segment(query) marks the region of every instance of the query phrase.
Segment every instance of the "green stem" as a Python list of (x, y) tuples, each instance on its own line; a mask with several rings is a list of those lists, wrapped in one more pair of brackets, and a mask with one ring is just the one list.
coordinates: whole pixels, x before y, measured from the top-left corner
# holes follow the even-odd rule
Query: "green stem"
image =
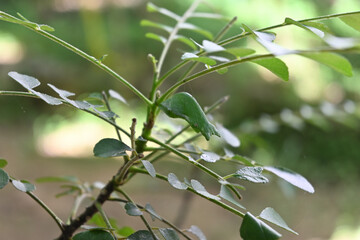
[(64, 232), (64, 224), (60, 218), (42, 201), (35, 195), (31, 192), (26, 192), (27, 196), (28, 195), (40, 205), (53, 219), (56, 223), (62, 232), (63, 230)]
[(99, 212), (107, 227), (110, 231), (113, 236), (114, 240), (117, 240), (117, 238), (114, 232), (114, 230), (104, 210), (103, 209), (101, 204), (97, 203), (96, 202), (96, 206), (98, 210), (98, 212)]
[(232, 25), (233, 27), (233, 24), (237, 21), (237, 17), (235, 16), (234, 18), (230, 20), (230, 22), (226, 25), (224, 27), (216, 36), (213, 41), (216, 42), (220, 40), (225, 33), (229, 30)]
[[(121, 76), (113, 70), (94, 57), (86, 53), (72, 45), (61, 39), (41, 29), (39, 25), (35, 27), (33, 23), (26, 22), (10, 15), (0, 11), (0, 16), (4, 17), (0, 19), (2, 20), (14, 23), (19, 24), (45, 37), (51, 40), (73, 52), (92, 63), (112, 76), (117, 80), (123, 84), (128, 88), (148, 105), (154, 104), (147, 98), (136, 88)], [(8, 17), (11, 16), (11, 19)]]

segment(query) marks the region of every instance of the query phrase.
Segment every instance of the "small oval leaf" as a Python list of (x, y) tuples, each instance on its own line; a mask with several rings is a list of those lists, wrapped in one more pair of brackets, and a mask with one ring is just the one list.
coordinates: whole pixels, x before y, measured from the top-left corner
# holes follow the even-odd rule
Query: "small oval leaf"
[(261, 167), (246, 167), (239, 169), (234, 176), (235, 177), (244, 180), (249, 181), (255, 183), (266, 183), (270, 181), (266, 178), (266, 177), (262, 175), (263, 168)]
[(151, 162), (150, 162), (146, 160), (141, 160), (142, 163), (147, 171), (151, 176), (155, 178), (156, 176), (156, 171), (154, 167)]
[(148, 202), (145, 206), (145, 210), (151, 215), (153, 222), (155, 219), (156, 218), (160, 220), (162, 220), (161, 216), (158, 215), (153, 208)]
[(205, 151), (201, 154), (200, 158), (205, 161), (207, 162), (211, 162), (212, 163), (216, 162), (222, 158), (217, 154), (212, 152)]
[(9, 177), (7, 173), (2, 169), (0, 167), (0, 189), (4, 188), (7, 185), (9, 181)]
[(93, 229), (95, 230), (90, 230), (78, 233), (71, 239), (76, 240), (114, 240), (113, 236), (108, 232), (103, 230), (97, 229)]
[(179, 236), (178, 235), (175, 231), (174, 229), (170, 228), (160, 228), (159, 231), (161, 234), (165, 239), (166, 240), (180, 240)]
[(20, 191), (25, 192), (31, 192), (35, 190), (37, 188), (34, 185), (29, 182), (25, 180), (12, 180), (12, 183), (14, 187)]
[(110, 157), (125, 156), (126, 152), (124, 151), (132, 151), (132, 149), (128, 146), (122, 142), (116, 139), (109, 138), (105, 138), (105, 139), (100, 140), (95, 146), (93, 150), (94, 156), (98, 157), (102, 157), (105, 158)]
[(142, 211), (135, 205), (131, 202), (127, 202), (124, 207), (126, 211), (127, 214), (131, 216), (139, 216), (143, 215)]
[(240, 145), (240, 140), (234, 134), (220, 124), (218, 123), (217, 122), (216, 127), (221, 137), (226, 143), (233, 147), (239, 147)]
[(110, 96), (111, 97), (124, 103), (127, 104), (127, 102), (119, 93), (114, 90), (111, 89), (108, 91)]
[(174, 173), (169, 173), (168, 176), (168, 182), (175, 188), (182, 190), (186, 190), (188, 187), (185, 183), (181, 182)]
[(0, 159), (0, 168), (4, 168), (8, 163), (5, 159)]
[(282, 218), (273, 208), (268, 207), (264, 209), (259, 216), (261, 218), (278, 226), (284, 229), (297, 235), (299, 234), (290, 228), (288, 226), (284, 220)]
[(220, 136), (216, 129), (214, 125), (209, 122), (205, 114), (198, 103), (195, 98), (188, 93), (184, 92), (181, 92), (174, 95), (162, 103), (161, 103), (160, 107), (169, 117), (176, 118), (181, 118), (187, 121), (190, 125), (196, 132), (200, 132), (208, 141), (211, 135), (215, 135)]
[(240, 204), (233, 196), (229, 188), (225, 185), (221, 185), (220, 196), (222, 198), (226, 200), (243, 209), (245, 209), (245, 207)]
[(281, 60), (277, 58), (263, 58), (265, 59), (261, 59), (250, 61), (257, 64), (267, 69), (273, 73), (277, 76), (281, 78), (282, 80), (287, 81), (289, 80), (289, 73), (287, 65)]
[(200, 240), (207, 240), (206, 236), (204, 234), (199, 227), (198, 227), (194, 225), (193, 225), (186, 231), (190, 232), (196, 236), (198, 236), (196, 237)]
[(203, 48), (206, 52), (210, 53), (214, 52), (225, 51), (225, 48), (211, 41), (205, 40), (201, 43), (203, 44)]
[(191, 185), (196, 192), (208, 198), (220, 201), (221, 199), (217, 196), (209, 193), (205, 188), (199, 181), (192, 179), (191, 181)]
[(154, 240), (150, 232), (146, 230), (140, 230), (130, 235), (127, 239), (128, 240)]
[(240, 235), (243, 239), (244, 240), (275, 240), (279, 239), (282, 235), (273, 229), (265, 223), (259, 219), (258, 219), (251, 214), (251, 213), (247, 212), (243, 220), (240, 230)]
[(264, 169), (274, 174), (288, 182), (293, 185), (310, 193), (314, 193), (315, 191), (313, 187), (304, 177), (297, 173), (285, 168), (279, 167), (273, 167), (267, 166), (269, 167), (264, 167)]

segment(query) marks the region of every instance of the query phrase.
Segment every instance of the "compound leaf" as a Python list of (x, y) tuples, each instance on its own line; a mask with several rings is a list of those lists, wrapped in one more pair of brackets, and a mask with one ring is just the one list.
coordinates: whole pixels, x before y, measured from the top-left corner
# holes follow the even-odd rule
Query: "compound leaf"
[(281, 60), (277, 58), (266, 58), (262, 59), (259, 59), (251, 61), (252, 62), (257, 64), (261, 66), (266, 68), (277, 76), (281, 78), (282, 80), (287, 81), (289, 80), (289, 73), (287, 65)]
[(181, 118), (187, 121), (190, 125), (196, 132), (200, 132), (208, 141), (211, 135), (215, 135), (220, 136), (216, 129), (214, 125), (209, 122), (205, 114), (198, 103), (195, 98), (188, 93), (184, 92), (181, 92), (174, 95), (162, 103), (161, 103), (160, 107), (169, 117), (176, 118)]
[(243, 239), (244, 240), (276, 240), (280, 238), (281, 234), (276, 231), (259, 219), (258, 219), (251, 214), (251, 213), (247, 212), (243, 220), (240, 230), (240, 235)]
[(288, 226), (284, 220), (282, 218), (273, 208), (268, 207), (264, 209), (259, 216), (261, 218), (278, 226), (284, 229), (297, 235), (299, 234), (290, 228)]
[(114, 240), (113, 236), (108, 232), (103, 230), (97, 229), (93, 229), (95, 230), (90, 230), (78, 233), (73, 238), (73, 240)]
[(234, 175), (234, 177), (244, 180), (249, 181), (255, 183), (266, 183), (269, 181), (266, 177), (262, 175), (263, 168), (261, 167), (246, 167), (239, 169)]
[(304, 177), (297, 173), (285, 168), (279, 167), (273, 167), (267, 166), (269, 167), (264, 167), (264, 169), (274, 174), (288, 182), (293, 185), (310, 193), (314, 193), (315, 191), (313, 187)]
[(2, 169), (0, 167), (0, 189), (4, 188), (7, 185), (9, 181), (9, 177), (7, 173)]
[(124, 143), (116, 139), (109, 138), (105, 138), (105, 139), (100, 140), (95, 146), (93, 150), (94, 156), (99, 157), (107, 158), (108, 157), (112, 157), (123, 156), (127, 155), (125, 151), (132, 151), (132, 149)]

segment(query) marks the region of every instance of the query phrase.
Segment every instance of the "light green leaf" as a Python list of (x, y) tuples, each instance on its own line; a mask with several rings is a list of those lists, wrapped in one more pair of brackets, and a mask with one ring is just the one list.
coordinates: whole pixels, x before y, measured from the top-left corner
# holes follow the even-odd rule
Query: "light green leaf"
[(38, 178), (37, 177), (36, 182), (40, 183), (51, 182), (62, 182), (77, 183), (79, 182), (78, 178), (74, 176), (61, 176), (53, 177), (55, 176), (50, 176), (48, 177), (44, 177)]
[(284, 220), (281, 217), (273, 208), (268, 207), (264, 209), (259, 216), (261, 218), (278, 226), (284, 229), (297, 235), (299, 234), (290, 228), (288, 226)]
[(135, 232), (134, 229), (133, 229), (130, 227), (124, 226), (126, 227), (123, 227), (119, 229), (116, 230), (116, 233), (122, 236), (127, 237), (134, 233)]
[(233, 147), (239, 147), (240, 145), (240, 140), (234, 134), (220, 124), (218, 123), (217, 122), (216, 127), (221, 137), (226, 143)]
[(247, 48), (229, 48), (225, 50), (227, 52), (237, 57), (242, 57), (250, 55), (256, 52), (255, 50)]
[(139, 230), (128, 237), (127, 240), (154, 240), (150, 232), (146, 230)]
[(347, 59), (340, 55), (334, 53), (326, 52), (320, 52), (316, 53), (303, 53), (299, 55), (306, 57), (330, 67), (336, 71), (345, 75), (346, 76), (351, 77), (352, 75), (352, 68), (351, 64)]
[(156, 171), (152, 163), (146, 160), (141, 160), (142, 163), (147, 171), (150, 175), (151, 176), (155, 178), (156, 176)]
[(160, 228), (159, 231), (161, 234), (165, 239), (166, 240), (180, 240), (179, 236), (178, 235), (175, 231), (174, 229), (170, 228)]
[(319, 29), (312, 26), (309, 26), (294, 20), (290, 18), (286, 18), (285, 21), (285, 23), (292, 24), (299, 27), (304, 29), (316, 35), (321, 38), (324, 38), (325, 34), (322, 30)]
[(48, 25), (43, 24), (39, 24), (41, 25), (37, 25), (39, 26), (41, 30), (51, 32), (55, 31), (56, 30), (52, 27)]
[(189, 39), (181, 35), (176, 35), (174, 39), (183, 43), (187, 45), (194, 50), (197, 50), (197, 48), (193, 41), (192, 41)]
[(152, 27), (164, 30), (165, 31), (170, 33), (173, 29), (172, 27), (158, 23), (152, 21), (146, 20), (142, 20), (140, 23), (141, 26)]
[(8, 163), (5, 159), (0, 159), (0, 168), (4, 168)]
[(319, 22), (313, 22), (309, 21), (311, 22), (303, 22), (303, 24), (309, 26), (320, 30), (325, 33), (330, 33), (331, 35), (331, 30), (326, 24)]
[(340, 21), (341, 20), (346, 24), (356, 30), (360, 32), (360, 13), (356, 13), (358, 14), (354, 14), (346, 16), (340, 17)]
[(225, 199), (226, 200), (243, 209), (245, 209), (245, 207), (240, 204), (233, 196), (230, 190), (227, 186), (222, 184), (221, 187), (220, 194), (219, 194), (221, 198)]
[(282, 80), (287, 81), (289, 80), (289, 73), (287, 65), (281, 60), (277, 58), (263, 58), (265, 59), (261, 59), (250, 61), (266, 68), (277, 76), (281, 78)]
[(190, 60), (194, 61), (201, 62), (208, 65), (215, 65), (216, 63), (216, 61), (208, 57), (199, 57), (198, 55), (191, 53), (184, 53), (181, 58), (183, 60)]
[(7, 185), (9, 181), (9, 177), (7, 173), (2, 169), (0, 167), (0, 189), (4, 188)]
[(274, 167), (266, 166), (268, 167), (264, 167), (264, 169), (274, 174), (288, 182), (293, 185), (310, 193), (314, 193), (315, 191), (313, 187), (304, 177), (297, 173), (285, 168), (279, 167)]
[(211, 41), (205, 40), (203, 40), (202, 45), (203, 43), (203, 48), (206, 52), (210, 53), (214, 52), (225, 51), (225, 48)]
[(78, 233), (71, 239), (76, 240), (114, 240), (113, 236), (108, 232), (103, 230), (97, 229), (93, 229), (95, 230), (90, 230)]
[(114, 90), (111, 89), (107, 92), (109, 92), (110, 97), (115, 98), (113, 99), (119, 100), (119, 101), (124, 103), (127, 104), (127, 102), (119, 93)]
[(217, 154), (212, 152), (207, 151), (203, 151), (203, 152), (200, 156), (201, 159), (207, 162), (215, 163), (216, 162), (222, 158)]
[(126, 203), (124, 208), (125, 208), (127, 214), (131, 216), (139, 216), (143, 215), (142, 211), (135, 205), (131, 202), (128, 202)]
[(161, 103), (160, 107), (169, 117), (176, 118), (181, 118), (187, 121), (193, 129), (197, 132), (201, 132), (201, 133), (208, 141), (210, 138), (210, 136), (215, 135), (219, 136), (219, 134), (214, 126), (207, 119), (205, 114), (198, 103), (195, 98), (188, 93), (182, 92), (174, 95), (162, 103)]
[(254, 166), (254, 162), (255, 163), (252, 159), (250, 159), (247, 157), (242, 156), (238, 155), (236, 155), (231, 158), (234, 160), (236, 160), (242, 163), (243, 165), (248, 166)]
[(191, 185), (196, 192), (208, 198), (220, 201), (221, 199), (217, 196), (209, 193), (205, 188), (199, 181), (192, 179), (191, 181)]
[(193, 234), (198, 237), (199, 240), (207, 240), (206, 236), (204, 234), (199, 227), (198, 227), (194, 225), (192, 225), (187, 231), (192, 233)]
[(266, 177), (262, 175), (263, 168), (261, 167), (246, 167), (239, 169), (234, 175), (234, 177), (244, 180), (249, 181), (255, 183), (266, 183), (270, 181), (266, 178)]
[(159, 41), (164, 44), (167, 42), (167, 38), (164, 37), (153, 33), (147, 33), (144, 35), (148, 38)]
[(188, 187), (185, 183), (181, 182), (174, 173), (169, 173), (168, 176), (168, 182), (175, 188), (182, 190), (186, 190)]
[(154, 4), (150, 2), (147, 5), (147, 10), (150, 12), (158, 12), (164, 15), (174, 19), (178, 21), (179, 19), (180, 21), (181, 17), (173, 12), (172, 12), (167, 9), (159, 7)]
[(94, 156), (98, 157), (102, 157), (106, 158), (109, 157), (126, 156), (126, 152), (124, 151), (132, 151), (132, 149), (124, 143), (116, 139), (109, 138), (105, 138), (105, 139), (100, 140), (95, 146), (93, 150)]
[(185, 29), (193, 31), (200, 34), (209, 39), (213, 39), (213, 37), (212, 33), (193, 24), (189, 23), (185, 23), (187, 22), (180, 24), (180, 29)]
[(160, 220), (162, 220), (161, 216), (158, 215), (153, 208), (148, 202), (145, 206), (145, 210), (150, 214), (154, 222), (155, 219), (153, 218), (156, 218)]
[(251, 213), (247, 212), (243, 220), (240, 230), (240, 235), (243, 239), (244, 240), (275, 240), (279, 239), (282, 235), (273, 229), (265, 223), (259, 219), (258, 219), (251, 214)]
[(25, 180), (13, 180), (11, 181), (14, 187), (20, 191), (25, 192), (31, 192), (35, 190), (37, 188), (34, 185), (29, 182)]

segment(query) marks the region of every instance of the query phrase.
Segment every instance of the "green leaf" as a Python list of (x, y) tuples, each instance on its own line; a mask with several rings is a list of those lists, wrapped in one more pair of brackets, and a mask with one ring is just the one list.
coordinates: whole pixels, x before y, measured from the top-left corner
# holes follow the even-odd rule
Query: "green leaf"
[(119, 100), (119, 101), (124, 103), (127, 104), (127, 102), (119, 93), (114, 90), (111, 89), (107, 92), (109, 92), (110, 97), (115, 98), (113, 99)]
[(50, 87), (65, 101), (72, 105), (73, 106), (79, 109), (89, 109), (92, 105), (84, 101), (78, 101), (69, 99), (68, 97), (76, 95), (74, 93), (64, 90), (58, 88), (51, 84), (46, 84)]
[(174, 38), (174, 39), (183, 43), (187, 45), (194, 50), (197, 50), (197, 48), (195, 44), (189, 39), (181, 35), (176, 35)]
[(7, 173), (2, 169), (0, 167), (0, 189), (4, 188), (7, 185), (9, 181), (9, 177)]
[(281, 217), (273, 208), (268, 207), (264, 209), (259, 216), (261, 218), (278, 226), (284, 229), (297, 235), (299, 234), (290, 228), (288, 226), (284, 220)]
[(243, 165), (248, 166), (254, 166), (255, 162), (247, 157), (242, 156), (238, 155), (236, 155), (231, 158), (234, 160), (236, 160), (242, 163)]
[(34, 185), (29, 182), (25, 180), (12, 180), (12, 183), (14, 187), (20, 191), (25, 192), (31, 192), (35, 190), (37, 188)]
[(128, 237), (127, 240), (154, 240), (150, 232), (146, 230), (139, 230)]
[(167, 38), (164, 37), (153, 33), (147, 33), (144, 35), (148, 38), (159, 41), (164, 44), (167, 42)]
[(220, 124), (218, 123), (217, 122), (216, 127), (221, 137), (226, 143), (233, 147), (239, 147), (240, 145), (240, 140), (234, 134)]
[(124, 226), (126, 227), (123, 227), (119, 229), (116, 230), (116, 233), (122, 236), (127, 237), (134, 233), (135, 231), (130, 227)]
[(132, 149), (128, 146), (122, 142), (116, 139), (109, 138), (105, 138), (105, 139), (100, 140), (95, 146), (93, 150), (94, 156), (99, 157), (105, 157), (103, 158), (112, 157), (123, 156), (127, 155), (125, 151), (132, 151)]
[(226, 200), (243, 209), (245, 209), (245, 207), (240, 204), (233, 196), (229, 188), (225, 185), (221, 185), (220, 196), (222, 198)]
[(191, 185), (196, 192), (208, 198), (220, 201), (221, 199), (217, 196), (209, 193), (205, 188), (199, 181), (192, 179), (191, 181)]
[(276, 231), (269, 226), (267, 224), (253, 216), (251, 213), (247, 212), (243, 220), (240, 230), (240, 235), (243, 239), (244, 240), (276, 240), (280, 238), (281, 234)]
[(265, 177), (262, 174), (263, 168), (261, 167), (246, 167), (239, 169), (234, 175), (234, 177), (244, 180), (249, 181), (255, 183), (266, 183), (270, 181)]
[(201, 159), (207, 162), (215, 163), (216, 162), (222, 158), (217, 154), (212, 152), (204, 151), (203, 152), (200, 156)]
[(125, 208), (127, 214), (131, 216), (139, 216), (143, 215), (142, 211), (135, 205), (131, 202), (128, 202), (126, 203), (124, 208)]
[(191, 53), (184, 53), (181, 58), (183, 60), (190, 60), (194, 61), (201, 62), (208, 65), (215, 65), (216, 63), (217, 62), (213, 59), (208, 57), (199, 57), (198, 55)]
[(186, 22), (179, 25), (180, 29), (184, 29), (193, 31), (200, 34), (209, 39), (213, 39), (213, 37), (212, 33), (206, 30), (192, 24), (188, 23), (187, 24)]
[(161, 8), (150, 2), (147, 5), (147, 10), (150, 12), (158, 12), (164, 15), (174, 19), (178, 21), (179, 19), (180, 21), (181, 17), (173, 12), (169, 11), (168, 9), (162, 8)]
[(190, 232), (196, 236), (197, 236), (199, 240), (207, 240), (206, 237), (199, 227), (198, 227), (194, 225), (193, 225), (186, 231)]
[(79, 182), (78, 178), (74, 176), (56, 176), (58, 177), (51, 176), (47, 176), (49, 177), (44, 177), (38, 178), (37, 177), (36, 182), (40, 183), (51, 182), (62, 182), (77, 183)]
[(169, 117), (176, 118), (181, 118), (187, 121), (190, 125), (196, 132), (200, 132), (208, 141), (211, 135), (215, 135), (220, 136), (216, 129), (207, 119), (205, 114), (198, 103), (195, 98), (188, 93), (182, 92), (174, 95), (162, 103), (161, 103), (160, 107)]
[(103, 230), (97, 229), (93, 229), (95, 230), (90, 230), (78, 233), (71, 239), (76, 240), (114, 240), (113, 236), (108, 232)]
[(285, 23), (292, 24), (299, 27), (304, 29), (316, 35), (321, 38), (324, 38), (325, 34), (323, 31), (313, 26), (309, 26), (305, 24), (301, 23), (290, 18), (286, 18), (285, 21)]
[(360, 13), (356, 13), (358, 14), (354, 14), (346, 16), (340, 17), (340, 21), (341, 20), (346, 24), (356, 30), (360, 32)]
[(16, 73), (18, 72), (10, 72), (7, 74), (11, 77), (25, 88), (30, 92), (37, 96), (41, 99), (51, 105), (58, 105), (62, 104), (62, 101), (60, 99), (56, 98), (53, 97), (46, 94), (41, 93), (34, 90), (32, 89), (40, 85), (40, 82), (35, 78), (27, 75)]
[(281, 60), (277, 58), (266, 58), (262, 59), (259, 59), (251, 61), (252, 62), (257, 64), (261, 66), (266, 68), (277, 76), (281, 78), (282, 80), (287, 81), (289, 80), (289, 73), (287, 65)]
[(316, 53), (304, 53), (300, 54), (300, 55), (311, 59), (318, 62), (326, 65), (330, 67), (336, 71), (346, 76), (351, 77), (352, 75), (352, 68), (351, 64), (347, 59), (340, 55), (334, 53), (326, 52), (320, 52)]
[(160, 228), (159, 230), (161, 234), (165, 239), (166, 240), (180, 240), (179, 236), (177, 234), (174, 229), (170, 228)]
[(225, 48), (211, 41), (205, 40), (203, 40), (202, 45), (203, 43), (203, 48), (206, 52), (210, 53), (214, 52), (225, 51)]
[(48, 25), (42, 24), (39, 25), (39, 26), (41, 30), (51, 32), (55, 31), (56, 30), (52, 27)]
[(153, 218), (156, 218), (160, 220), (162, 220), (161, 216), (158, 215), (150, 204), (147, 203), (145, 206), (145, 210), (150, 214), (153, 220), (156, 220)]
[(4, 168), (8, 163), (5, 159), (0, 159), (0, 168)]
[(152, 163), (146, 160), (141, 160), (142, 163), (147, 171), (150, 175), (151, 176), (155, 178), (156, 176), (156, 171)]
[(250, 55), (256, 52), (255, 50), (247, 48), (229, 48), (225, 50), (227, 52), (237, 57), (242, 57)]
[(182, 190), (186, 190), (188, 187), (185, 183), (181, 182), (174, 173), (169, 173), (168, 176), (168, 181), (174, 188)]
[(164, 30), (165, 31), (170, 33), (173, 29), (172, 27), (158, 23), (148, 20), (142, 20), (140, 23), (141, 26), (152, 27)]
[(315, 191), (313, 187), (304, 177), (297, 173), (285, 168), (279, 167), (273, 167), (267, 166), (269, 167), (264, 167), (264, 169), (274, 174), (288, 182), (293, 185), (310, 193), (314, 193)]

